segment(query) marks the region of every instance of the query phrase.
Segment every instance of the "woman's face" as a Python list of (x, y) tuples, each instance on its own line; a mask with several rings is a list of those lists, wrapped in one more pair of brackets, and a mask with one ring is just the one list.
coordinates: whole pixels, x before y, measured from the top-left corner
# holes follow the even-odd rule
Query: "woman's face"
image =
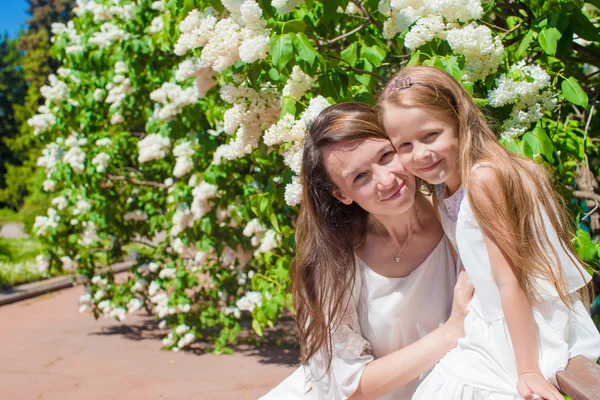
[(409, 172), (432, 184), (444, 183), (458, 175), (459, 144), (457, 128), (454, 119), (441, 111), (416, 108), (404, 108), (390, 106), (383, 115), (383, 122), (384, 128), (398, 153), (401, 162)]
[(386, 139), (362, 139), (354, 141), (335, 143), (326, 146), (324, 150), (324, 161), (326, 170), (337, 188), (333, 194), (338, 200), (347, 205), (355, 202), (369, 213), (382, 215), (403, 213), (412, 207), (415, 197), (416, 185), (414, 176), (405, 170), (392, 144)]

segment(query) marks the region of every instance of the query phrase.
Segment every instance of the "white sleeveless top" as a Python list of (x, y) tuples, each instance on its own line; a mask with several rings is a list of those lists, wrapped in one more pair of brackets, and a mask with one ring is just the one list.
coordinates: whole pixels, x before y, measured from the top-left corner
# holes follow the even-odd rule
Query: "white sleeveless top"
[[(473, 305), (478, 308), (486, 321), (503, 318), (503, 314), (499, 291), (494, 281), (483, 232), (478, 223), (471, 209), (464, 186), (460, 187), (453, 195), (446, 198), (446, 188), (445, 184), (434, 185), (435, 194), (438, 200), (441, 222), (445, 232), (459, 254), (466, 271), (475, 288), (477, 296), (474, 298)], [(561, 245), (556, 232), (553, 228), (546, 211), (540, 206), (541, 224), (546, 230), (550, 246), (556, 251), (560, 264), (552, 266), (555, 271), (562, 269), (561, 273), (569, 294), (585, 286), (592, 279), (583, 266), (570, 257), (565, 249)], [(543, 279), (536, 279), (536, 285), (540, 294), (545, 300), (558, 297), (557, 291), (550, 283)]]
[[(444, 236), (425, 261), (408, 276), (401, 278), (389, 278), (376, 273), (356, 256), (356, 279), (349, 309), (344, 321), (334, 333), (332, 339), (333, 354), (331, 368), (327, 371), (324, 350), (314, 355), (306, 367), (301, 367), (262, 399), (346, 399), (355, 392), (367, 363), (396, 351), (415, 342), (445, 323), (450, 315), (456, 276), (454, 263), (448, 239)], [(410, 399), (420, 382), (427, 375), (428, 371), (415, 380), (380, 399)]]

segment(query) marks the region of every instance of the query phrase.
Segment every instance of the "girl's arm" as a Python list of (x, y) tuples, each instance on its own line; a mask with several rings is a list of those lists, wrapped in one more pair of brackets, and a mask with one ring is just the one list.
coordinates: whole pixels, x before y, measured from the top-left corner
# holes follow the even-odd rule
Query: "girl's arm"
[[(507, 324), (516, 360), (518, 375), (517, 389), (526, 400), (533, 399), (533, 394), (552, 400), (559, 400), (564, 399), (555, 387), (544, 378), (539, 368), (539, 361), (537, 334), (537, 328), (533, 316), (532, 308), (515, 275), (509, 262), (489, 231), (482, 227), (493, 276), (499, 291), (504, 314)], [(469, 177), (472, 184), (469, 189), (484, 213), (495, 213), (498, 217), (498, 223), (503, 224), (501, 216), (504, 210), (509, 212), (506, 205), (488, 195), (499, 189), (492, 171), (484, 167), (476, 170)], [(510, 228), (506, 227), (507, 233)]]
[(393, 391), (407, 384), (435, 365), (444, 355), (455, 347), (459, 338), (464, 336), (464, 319), (467, 313), (467, 306), (473, 296), (473, 287), (466, 274), (463, 270), (459, 275), (457, 283), (454, 289), (454, 297), (451, 315), (447, 322), (442, 326), (421, 339), (397, 351), (375, 360), (368, 364), (364, 370), (358, 387), (350, 399), (353, 400), (377, 398)]

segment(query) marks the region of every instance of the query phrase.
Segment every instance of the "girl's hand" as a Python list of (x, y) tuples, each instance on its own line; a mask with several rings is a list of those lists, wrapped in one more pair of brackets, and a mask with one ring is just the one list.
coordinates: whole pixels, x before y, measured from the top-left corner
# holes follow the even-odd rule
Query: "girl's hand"
[(517, 389), (524, 398), (526, 400), (532, 400), (540, 397), (546, 400), (564, 400), (564, 398), (556, 388), (549, 382), (548, 382), (540, 372), (530, 372), (519, 374), (518, 378)]
[(467, 308), (473, 296), (474, 288), (466, 272), (463, 267), (461, 267), (458, 275), (457, 282), (454, 289), (454, 295), (451, 314), (447, 323), (454, 325), (458, 332), (460, 337), (464, 337), (464, 322), (465, 318), (468, 313), (468, 309)]

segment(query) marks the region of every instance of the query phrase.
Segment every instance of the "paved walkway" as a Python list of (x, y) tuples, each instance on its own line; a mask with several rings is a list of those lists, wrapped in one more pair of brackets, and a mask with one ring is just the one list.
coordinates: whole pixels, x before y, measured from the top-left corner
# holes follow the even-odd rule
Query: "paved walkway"
[(0, 400), (58, 399), (63, 400), (172, 399), (256, 399), (293, 372), (297, 357), (297, 348), (282, 349), (272, 346), (240, 347), (234, 355), (220, 355), (204, 354), (200, 344), (194, 345), (191, 350), (176, 353), (160, 350), (164, 330), (160, 330), (153, 318), (140, 313), (132, 316), (122, 323), (103, 318), (96, 320), (88, 314), (78, 314), (76, 303), (84, 288), (75, 287), (30, 300), (0, 307)]

